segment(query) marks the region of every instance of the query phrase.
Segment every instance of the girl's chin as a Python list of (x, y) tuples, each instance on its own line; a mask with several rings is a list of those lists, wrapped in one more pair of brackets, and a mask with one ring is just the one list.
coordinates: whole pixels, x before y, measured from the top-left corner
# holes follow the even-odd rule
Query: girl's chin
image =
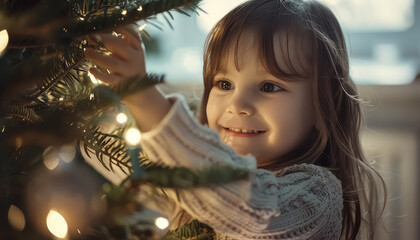
[(246, 148), (237, 146), (235, 147), (236, 146), (231, 146), (235, 151), (238, 155), (243, 156), (248, 156), (246, 155), (250, 154), (255, 157), (256, 157), (256, 154), (253, 152), (248, 149), (250, 148)]
[(226, 142), (225, 143), (225, 144), (231, 147), (238, 155), (245, 156), (250, 153), (253, 154), (249, 151), (250, 150), (242, 146), (238, 146), (238, 145), (228, 141)]
[(252, 154), (254, 157), (254, 154), (248, 152), (242, 151), (238, 151), (234, 149), (237, 154), (241, 156), (245, 156), (249, 154)]
[(242, 139), (239, 139), (239, 140), (228, 135), (222, 135), (222, 141), (227, 145), (231, 147), (237, 154), (241, 156), (245, 156), (249, 154), (254, 155), (252, 156), (257, 157), (257, 152), (259, 152), (258, 148), (255, 143), (254, 143), (247, 141), (242, 141)]

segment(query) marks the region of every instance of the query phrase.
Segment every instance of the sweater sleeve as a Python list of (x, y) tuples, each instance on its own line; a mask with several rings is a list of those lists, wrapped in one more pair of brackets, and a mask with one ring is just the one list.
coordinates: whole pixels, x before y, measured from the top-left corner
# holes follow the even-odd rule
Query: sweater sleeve
[(164, 164), (168, 166), (177, 166), (193, 168), (204, 168), (216, 163), (229, 165), (246, 169), (250, 172), (249, 178), (213, 188), (198, 188), (181, 192), (177, 197), (178, 204), (193, 217), (211, 226), (215, 231), (233, 239), (338, 239), (341, 232), (342, 218), (341, 214), (342, 206), (341, 183), (331, 172), (324, 168), (309, 164), (302, 164), (289, 167), (277, 174), (261, 169), (256, 169), (256, 159), (251, 155), (245, 157), (237, 155), (232, 148), (224, 144), (220, 139), (216, 131), (202, 125), (192, 116), (182, 96), (176, 95), (169, 99), (173, 102), (172, 108), (156, 128), (149, 132), (142, 134), (141, 144), (145, 152), (152, 161)]

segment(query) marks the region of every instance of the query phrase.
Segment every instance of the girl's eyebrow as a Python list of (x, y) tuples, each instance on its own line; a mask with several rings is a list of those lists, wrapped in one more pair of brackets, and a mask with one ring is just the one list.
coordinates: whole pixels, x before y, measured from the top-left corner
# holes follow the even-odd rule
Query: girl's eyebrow
[(218, 70), (214, 76), (216, 77), (217, 75), (219, 78), (220, 75), (227, 76), (232, 75), (230, 73), (224, 70), (220, 70), (219, 72)]
[(227, 74), (228, 72), (225, 67), (220, 67), (218, 70), (217, 68), (216, 75), (219, 74)]
[(268, 72), (261, 72), (260, 74), (261, 78), (263, 78), (267, 80), (277, 81), (284, 84), (289, 84), (290, 82), (290, 81), (285, 80), (282, 78), (280, 78)]
[[(266, 80), (277, 81), (283, 84), (289, 84), (295, 81), (288, 81), (281, 78), (279, 78), (273, 75), (268, 72), (263, 71), (259, 73), (260, 78)], [(224, 69), (220, 69), (219, 72), (218, 70), (214, 76), (214, 78), (217, 78), (228, 77), (232, 74), (230, 73)]]

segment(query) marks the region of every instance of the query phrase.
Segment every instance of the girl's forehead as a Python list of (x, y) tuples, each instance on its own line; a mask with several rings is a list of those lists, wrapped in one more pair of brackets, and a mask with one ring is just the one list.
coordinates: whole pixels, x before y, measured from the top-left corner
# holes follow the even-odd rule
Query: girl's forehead
[(286, 31), (284, 32), (276, 32), (273, 38), (273, 47), (276, 61), (278, 66), (285, 72), (289, 74), (293, 74), (294, 72), (298, 72), (304, 75), (309, 75), (312, 71), (312, 66), (313, 44), (310, 35), (304, 32), (294, 31), (295, 32)]
[[(253, 30), (246, 30), (236, 36), (231, 38), (225, 46), (227, 46), (226, 50), (222, 53), (222, 57), (219, 67), (219, 71), (224, 71), (228, 67), (234, 66), (240, 72), (240, 68), (244, 61), (248, 61), (250, 57), (254, 57), (258, 58), (261, 65), (269, 72), (277, 71), (271, 66), (275, 65), (279, 71), (285, 73), (285, 75), (294, 75), (298, 73), (300, 75), (308, 75), (311, 73), (312, 51), (312, 41), (308, 34), (298, 30), (294, 31), (284, 30), (277, 31), (269, 37), (273, 38), (268, 42), (273, 46), (267, 46), (266, 40), (262, 37), (260, 32)], [(271, 64), (269, 63), (275, 60), (275, 64)]]

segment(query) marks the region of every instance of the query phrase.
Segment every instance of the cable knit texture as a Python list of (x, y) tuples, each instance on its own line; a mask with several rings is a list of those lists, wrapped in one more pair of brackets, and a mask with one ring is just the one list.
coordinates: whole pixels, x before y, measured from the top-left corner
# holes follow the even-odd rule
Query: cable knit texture
[(144, 151), (152, 161), (175, 167), (186, 167), (195, 169), (204, 168), (214, 164), (228, 165), (246, 169), (251, 172), (249, 179), (237, 181), (229, 184), (212, 188), (200, 188), (184, 191), (179, 194), (165, 192), (165, 196), (173, 203), (173, 209), (167, 213), (173, 222), (181, 212), (210, 226), (216, 231), (216, 239), (329, 239), (339, 239), (342, 226), (342, 210), (343, 204), (341, 183), (328, 169), (310, 164), (295, 165), (273, 172), (257, 168), (255, 158), (251, 155), (243, 157), (236, 154), (232, 148), (224, 144), (220, 139), (216, 131), (200, 124), (193, 116), (186, 104), (185, 100), (181, 95), (175, 94), (167, 98), (174, 104), (169, 112), (156, 128), (149, 132), (142, 134), (141, 144)]

